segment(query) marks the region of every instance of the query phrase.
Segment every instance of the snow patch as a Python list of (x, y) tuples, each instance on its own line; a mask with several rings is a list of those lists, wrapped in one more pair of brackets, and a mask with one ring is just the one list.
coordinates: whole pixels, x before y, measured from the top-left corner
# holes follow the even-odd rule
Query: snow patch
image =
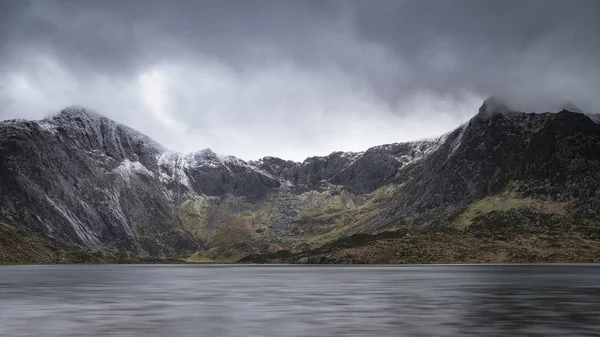
[[(425, 158), (440, 149), (448, 140), (448, 138), (458, 129), (455, 129), (438, 137), (430, 138), (419, 141), (404, 143), (405, 145), (409, 145), (411, 148), (407, 154), (399, 156), (392, 156), (402, 164), (402, 168)], [(458, 136), (451, 143), (450, 148), (449, 157), (459, 148), (462, 143), (463, 137), (468, 126), (469, 122), (463, 124), (459, 127), (460, 131)], [(394, 145), (398, 145), (398, 143), (394, 144), (380, 146), (380, 148), (388, 150)]]
[(363, 156), (364, 152), (365, 151), (360, 151), (362, 152), (342, 152), (340, 156), (342, 158), (349, 160), (349, 162), (347, 166), (351, 166), (357, 160)]
[(408, 147), (408, 150), (404, 151), (397, 155), (391, 153), (391, 157), (398, 161), (401, 165), (400, 169), (423, 159), (438, 150), (446, 141), (450, 133), (438, 137), (426, 139), (418, 141), (402, 143), (396, 143), (377, 146), (374, 148), (377, 149), (392, 152), (397, 147), (401, 146)]
[(128, 181), (131, 175), (135, 174), (148, 176), (150, 177), (154, 177), (154, 173), (150, 171), (143, 165), (140, 162), (136, 161), (133, 162), (126, 158), (118, 167), (113, 170), (114, 173), (121, 175), (124, 179)]
[(245, 161), (234, 156), (218, 156), (219, 160), (227, 167), (227, 165), (232, 165), (245, 168), (246, 169), (265, 176), (278, 181), (285, 183), (284, 181), (273, 176), (269, 173), (261, 169), (255, 165), (251, 163), (245, 162)]
[(38, 122), (38, 126), (39, 126), (41, 130), (51, 133), (56, 133), (57, 131), (56, 125), (52, 124), (50, 121), (46, 120), (43, 120)]
[(197, 168), (202, 167), (213, 168), (217, 168), (222, 164), (215, 153), (209, 149), (206, 149), (193, 153), (188, 154), (183, 157), (185, 167), (192, 167)]
[(470, 123), (466, 123), (462, 125), (461, 124), (459, 134), (455, 140), (452, 143), (450, 147), (450, 151), (448, 157), (452, 156), (455, 151), (459, 148), (462, 143), (462, 140), (465, 132), (469, 124)]
[(187, 175), (186, 170), (189, 165), (189, 162), (185, 160), (185, 158), (178, 153), (170, 152), (166, 152), (158, 155), (157, 161), (159, 168), (159, 179), (162, 183), (167, 184), (175, 181), (191, 190), (192, 189), (190, 181)]

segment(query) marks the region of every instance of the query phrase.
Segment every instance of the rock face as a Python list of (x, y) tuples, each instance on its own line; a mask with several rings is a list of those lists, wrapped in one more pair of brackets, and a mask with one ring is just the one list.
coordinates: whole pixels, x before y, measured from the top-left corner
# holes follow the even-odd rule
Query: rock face
[(147, 137), (133, 130), (93, 113), (77, 108), (68, 108), (53, 118), (40, 121), (8, 121), (0, 124), (0, 187), (1, 215), (5, 222), (16, 224), (65, 244), (88, 247), (114, 244), (119, 251), (137, 253), (141, 256), (163, 256), (173, 254), (175, 246), (195, 250), (194, 240), (180, 229), (172, 205), (165, 196), (167, 189), (156, 176), (159, 170), (156, 157), (165, 150)]
[(0, 222), (77, 250), (94, 249), (125, 258), (155, 258), (190, 257), (200, 260), (234, 260), (250, 253), (263, 253), (302, 246), (305, 250), (351, 234), (398, 228), (427, 228), (453, 225), (477, 201), (511, 188), (511, 198), (543, 200), (576, 217), (594, 219), (600, 218), (600, 126), (584, 114), (564, 110), (558, 113), (530, 114), (511, 111), (496, 98), (485, 101), (477, 115), (468, 123), (437, 139), (377, 146), (362, 152), (335, 152), (325, 157), (311, 157), (300, 163), (269, 157), (247, 162), (232, 156), (221, 156), (208, 149), (185, 155), (169, 151), (143, 134), (80, 107), (66, 108), (55, 116), (39, 121), (12, 120), (0, 122)]
[(414, 215), (424, 220), (419, 223), (425, 226), (434, 222), (441, 210), (467, 204), (491, 194), (501, 193), (510, 184), (516, 184), (520, 197), (530, 197), (568, 203), (569, 209), (582, 216), (597, 216), (600, 209), (600, 126), (585, 115), (564, 110), (557, 113), (532, 114), (514, 113), (494, 114), (484, 119), (479, 115), (466, 125), (450, 134), (445, 144), (430, 156), (407, 170), (401, 172), (400, 177), (396, 182), (402, 184), (402, 188), (392, 199), (394, 204), (393, 211), (402, 212), (403, 216)]

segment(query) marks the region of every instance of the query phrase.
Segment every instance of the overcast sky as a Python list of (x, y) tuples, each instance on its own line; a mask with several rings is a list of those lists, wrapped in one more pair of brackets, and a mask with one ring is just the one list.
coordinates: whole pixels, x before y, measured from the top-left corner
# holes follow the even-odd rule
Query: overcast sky
[(40, 119), (76, 103), (142, 131), (169, 148), (185, 153), (209, 147), (218, 153), (235, 155), (247, 160), (271, 155), (299, 161), (310, 155), (324, 155), (336, 150), (363, 150), (373, 145), (430, 137), (449, 131), (474, 115), (484, 99), (491, 95), (504, 95), (517, 110), (549, 111), (568, 101), (590, 112), (600, 112), (600, 1), (559, 0), (555, 1), (431, 0), (400, 1), (274, 0), (205, 1), (199, 0), (71, 0), (0, 0), (0, 120), (12, 118)]

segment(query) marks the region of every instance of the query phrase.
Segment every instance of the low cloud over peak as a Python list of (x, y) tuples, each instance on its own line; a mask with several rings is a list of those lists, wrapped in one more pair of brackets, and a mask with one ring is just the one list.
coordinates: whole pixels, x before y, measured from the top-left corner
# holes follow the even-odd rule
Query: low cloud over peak
[(431, 137), (455, 127), (475, 114), (485, 98), (496, 94), (510, 99), (510, 106), (525, 111), (557, 111), (568, 100), (588, 112), (599, 112), (600, 66), (599, 20), (600, 6), (597, 1), (411, 1), (381, 0), (373, 4), (362, 1), (161, 1), (157, 0), (103, 1), (7, 1), (0, 3), (0, 118), (39, 118), (73, 104), (80, 104), (146, 133), (168, 147), (185, 152), (205, 147), (250, 160), (268, 154), (293, 159), (340, 150), (360, 150), (381, 143)]

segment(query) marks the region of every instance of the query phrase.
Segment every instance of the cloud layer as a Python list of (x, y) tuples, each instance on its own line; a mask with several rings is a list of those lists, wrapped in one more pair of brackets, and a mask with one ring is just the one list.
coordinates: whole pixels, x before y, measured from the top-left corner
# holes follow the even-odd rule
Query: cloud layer
[(335, 150), (362, 150), (372, 145), (434, 136), (454, 128), (474, 114), (484, 98), (491, 95), (507, 96), (515, 108), (528, 111), (554, 110), (568, 100), (590, 112), (600, 112), (600, 38), (600, 4), (596, 1), (417, 1), (381, 0), (374, 3), (363, 1), (232, 1), (87, 0), (43, 1), (6, 0), (0, 3), (0, 118), (41, 118), (70, 104), (81, 104), (144, 132), (170, 148), (185, 152), (209, 147), (217, 152), (251, 159), (271, 155), (298, 160), (310, 155), (325, 154)]

